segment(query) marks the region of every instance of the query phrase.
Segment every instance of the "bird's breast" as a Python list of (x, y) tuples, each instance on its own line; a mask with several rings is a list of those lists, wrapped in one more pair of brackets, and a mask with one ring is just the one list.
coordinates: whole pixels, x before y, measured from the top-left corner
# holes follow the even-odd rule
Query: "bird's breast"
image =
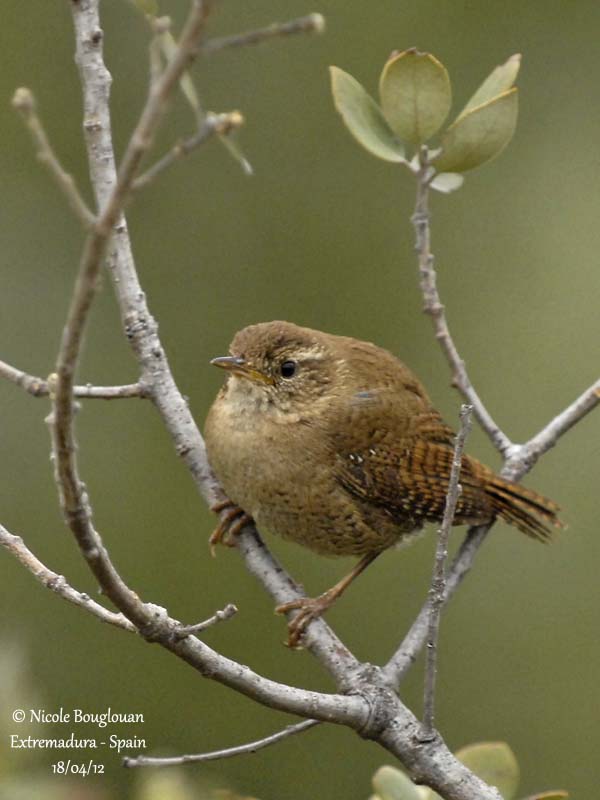
[(315, 479), (315, 465), (320, 464), (326, 473), (329, 469), (328, 460), (331, 461), (324, 447), (322, 438), (313, 436), (299, 415), (282, 412), (271, 404), (242, 402), (234, 394), (217, 399), (208, 415), (205, 430), (209, 461), (229, 497), (253, 516), (259, 516), (266, 506), (286, 505), (285, 490), (292, 494), (305, 492)]

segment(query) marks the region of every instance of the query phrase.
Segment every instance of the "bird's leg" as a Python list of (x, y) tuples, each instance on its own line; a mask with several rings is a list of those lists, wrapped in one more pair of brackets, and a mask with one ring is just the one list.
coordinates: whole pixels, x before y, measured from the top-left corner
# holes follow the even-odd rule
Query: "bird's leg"
[(282, 614), (298, 609), (299, 613), (288, 623), (288, 640), (287, 645), (292, 648), (297, 648), (304, 632), (309, 623), (323, 614), (345, 590), (352, 582), (359, 575), (372, 563), (380, 553), (376, 552), (366, 554), (347, 575), (327, 591), (315, 598), (300, 598), (277, 606), (274, 612)]
[(211, 511), (218, 513), (228, 509), (211, 535), (209, 539), (209, 544), (212, 556), (216, 555), (215, 548), (217, 544), (221, 544), (231, 547), (235, 546), (235, 537), (247, 523), (252, 522), (252, 517), (245, 512), (231, 500), (226, 499), (211, 506)]

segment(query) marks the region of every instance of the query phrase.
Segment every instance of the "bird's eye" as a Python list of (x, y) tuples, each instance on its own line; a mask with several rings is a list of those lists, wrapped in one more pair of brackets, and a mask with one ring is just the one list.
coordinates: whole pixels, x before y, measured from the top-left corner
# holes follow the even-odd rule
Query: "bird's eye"
[(292, 378), (296, 371), (297, 366), (296, 362), (291, 360), (287, 360), (281, 364), (280, 369), (280, 373), (283, 378), (288, 379)]

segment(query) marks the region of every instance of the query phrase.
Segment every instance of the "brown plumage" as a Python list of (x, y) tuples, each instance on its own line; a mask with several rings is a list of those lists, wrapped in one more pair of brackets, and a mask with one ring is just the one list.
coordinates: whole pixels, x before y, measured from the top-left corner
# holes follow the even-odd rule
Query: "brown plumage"
[[(409, 539), (427, 522), (438, 522), (442, 519), (453, 453), (454, 435), (433, 407), (421, 383), (402, 362), (388, 352), (372, 344), (304, 328), (285, 322), (271, 322), (246, 327), (234, 337), (229, 356), (212, 361), (230, 373), (209, 413), (205, 431), (210, 463), (232, 502), (228, 521), (253, 518), (259, 528), (294, 540), (322, 554), (363, 556), (350, 576), (320, 598), (289, 604), (281, 610), (301, 607), (301, 613), (290, 625), (290, 641), (295, 644), (307, 623), (326, 608), (361, 570), (386, 548)], [(460, 476), (462, 489), (453, 524), (487, 523), (497, 516), (533, 538), (544, 540), (550, 536), (550, 525), (558, 526), (557, 505), (535, 492), (504, 480), (474, 458), (464, 455)], [(214, 544), (228, 533), (222, 525), (211, 538)]]

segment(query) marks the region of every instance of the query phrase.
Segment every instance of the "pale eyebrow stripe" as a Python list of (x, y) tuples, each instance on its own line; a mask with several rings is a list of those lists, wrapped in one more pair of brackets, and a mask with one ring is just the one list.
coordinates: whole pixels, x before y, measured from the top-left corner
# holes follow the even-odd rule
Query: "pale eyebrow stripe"
[(296, 360), (321, 360), (325, 357), (323, 351), (320, 349), (315, 348), (313, 349), (309, 349), (297, 351), (292, 354)]

